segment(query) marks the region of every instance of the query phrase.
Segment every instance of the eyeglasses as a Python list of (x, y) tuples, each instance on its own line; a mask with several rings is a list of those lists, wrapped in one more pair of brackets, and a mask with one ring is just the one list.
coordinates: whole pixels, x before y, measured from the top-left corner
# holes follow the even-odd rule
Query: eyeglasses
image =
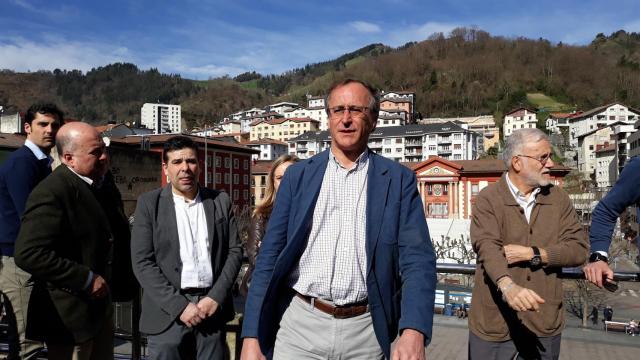
[(543, 166), (545, 166), (549, 159), (551, 158), (552, 154), (551, 152), (538, 157), (535, 157), (527, 155), (519, 154), (515, 156), (522, 157), (524, 157), (533, 159), (538, 161)]
[(342, 117), (346, 111), (347, 112), (354, 116), (360, 117), (365, 115), (369, 108), (365, 106), (360, 106), (350, 105), (348, 106), (337, 106), (329, 109), (329, 115), (333, 117)]

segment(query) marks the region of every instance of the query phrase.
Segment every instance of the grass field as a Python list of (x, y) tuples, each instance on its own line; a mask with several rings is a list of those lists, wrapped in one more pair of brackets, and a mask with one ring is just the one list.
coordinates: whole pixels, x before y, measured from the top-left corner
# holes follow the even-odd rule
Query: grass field
[(527, 96), (527, 100), (536, 106), (539, 110), (554, 111), (567, 111), (572, 109), (573, 107), (569, 105), (562, 103), (558, 102), (552, 98), (544, 94), (540, 93), (528, 93)]

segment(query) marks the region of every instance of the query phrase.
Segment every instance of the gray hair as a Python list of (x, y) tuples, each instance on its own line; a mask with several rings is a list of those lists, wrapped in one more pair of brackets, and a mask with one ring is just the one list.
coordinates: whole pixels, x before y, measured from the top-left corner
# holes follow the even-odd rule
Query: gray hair
[(504, 150), (502, 154), (502, 158), (508, 170), (511, 166), (511, 159), (515, 156), (521, 153), (522, 148), (524, 144), (531, 142), (547, 141), (550, 142), (548, 135), (539, 129), (535, 128), (527, 128), (523, 129), (514, 130), (511, 135), (507, 138)]

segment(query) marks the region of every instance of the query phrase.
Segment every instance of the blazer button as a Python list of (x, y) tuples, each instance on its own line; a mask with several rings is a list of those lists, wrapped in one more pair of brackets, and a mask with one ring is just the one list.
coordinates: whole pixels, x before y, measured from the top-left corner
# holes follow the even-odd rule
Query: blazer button
[(533, 232), (531, 228), (529, 232), (531, 235)]
[(527, 275), (527, 281), (530, 281), (531, 279), (530, 275)]

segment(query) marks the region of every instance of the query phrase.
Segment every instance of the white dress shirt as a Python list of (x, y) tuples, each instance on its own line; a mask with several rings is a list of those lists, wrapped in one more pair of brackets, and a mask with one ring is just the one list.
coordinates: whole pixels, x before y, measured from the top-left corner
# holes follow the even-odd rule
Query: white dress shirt
[(530, 194), (528, 198), (510, 181), (508, 173), (506, 176), (508, 186), (513, 196), (516, 201), (524, 211), (527, 222), (530, 223), (530, 219), (533, 207), (535, 206), (537, 194), (541, 191), (540, 187), (535, 188)]
[(208, 237), (207, 222), (205, 214), (204, 207), (199, 194), (193, 200), (189, 200), (181, 196), (174, 193), (173, 197), (176, 215), (176, 222), (178, 231), (180, 250), (180, 257), (182, 262), (181, 283), (181, 289), (196, 288), (207, 288), (212, 286), (213, 280), (211, 263), (210, 244)]

